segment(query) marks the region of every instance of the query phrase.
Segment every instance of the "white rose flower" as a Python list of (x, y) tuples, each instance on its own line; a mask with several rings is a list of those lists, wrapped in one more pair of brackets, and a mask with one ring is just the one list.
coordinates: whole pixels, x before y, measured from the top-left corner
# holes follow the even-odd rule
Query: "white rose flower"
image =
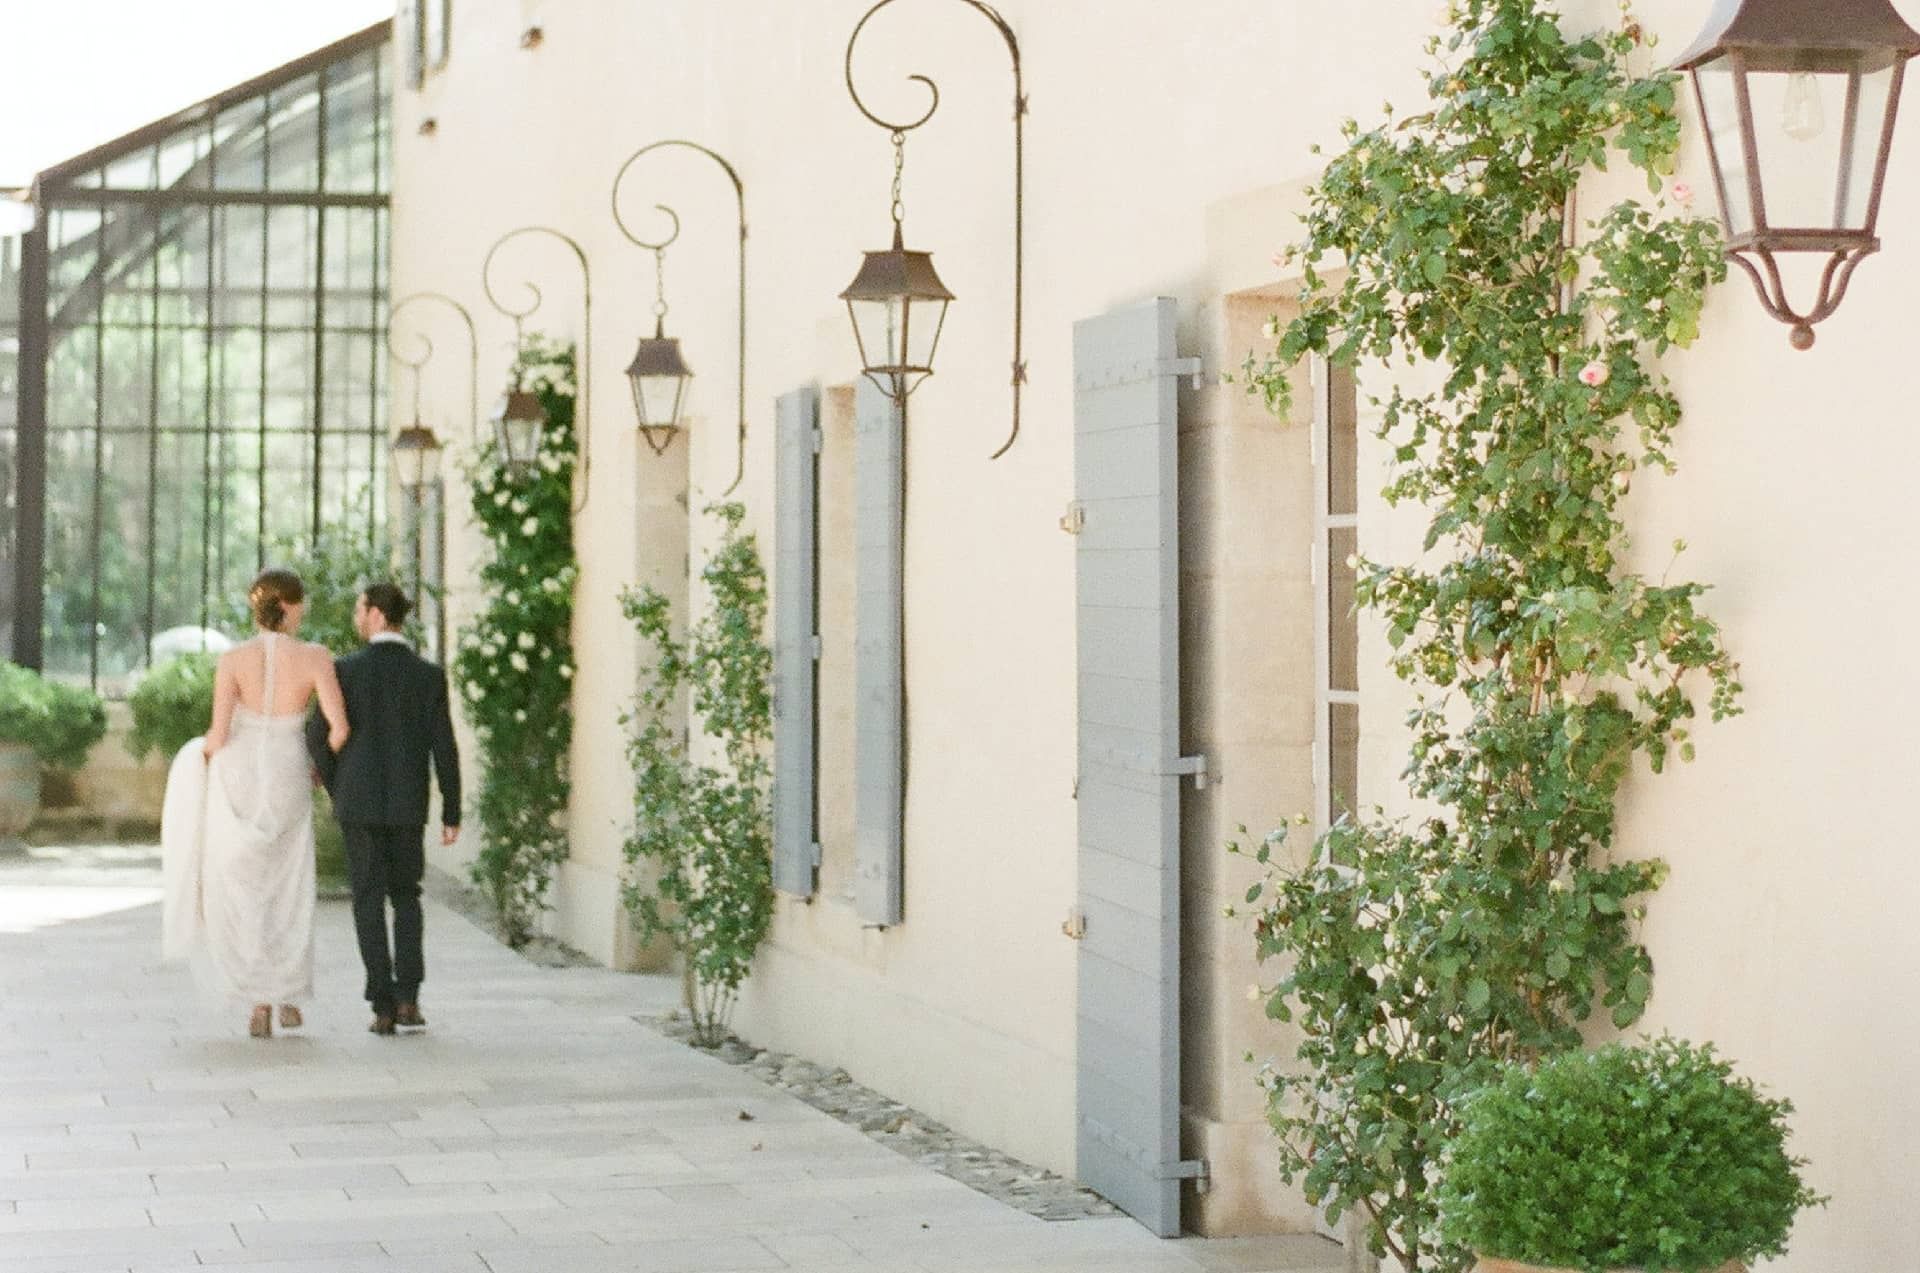
[(520, 605), (520, 596), (517, 590), (509, 590), (504, 596), (504, 600), (510, 605)]
[(529, 663), (524, 654), (515, 650), (511, 655), (509, 661), (514, 670), (524, 673), (529, 669)]
[(535, 646), (536, 642), (533, 636), (530, 632), (522, 632), (519, 636), (517, 642), (518, 647), (522, 650), (532, 650)]
[(510, 496), (508, 491), (503, 489), (496, 494), (494, 498), (494, 502), (496, 506), (505, 506), (509, 501)]
[(524, 536), (531, 537), (537, 534), (539, 529), (539, 522), (537, 517), (528, 516), (522, 524), (521, 529)]
[(559, 670), (559, 675), (564, 679), (571, 680), (574, 674), (574, 670), (571, 665), (563, 664)]
[(517, 709), (514, 714), (515, 721), (519, 723), (523, 723), (527, 720), (527, 715), (524, 709)]
[(511, 502), (511, 511), (517, 515), (524, 515), (528, 510), (528, 506), (524, 499), (516, 499)]

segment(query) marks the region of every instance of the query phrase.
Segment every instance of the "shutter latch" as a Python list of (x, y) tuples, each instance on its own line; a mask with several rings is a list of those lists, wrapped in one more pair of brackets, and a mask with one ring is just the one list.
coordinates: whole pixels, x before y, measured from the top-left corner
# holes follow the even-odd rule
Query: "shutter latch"
[(1085, 506), (1080, 500), (1074, 500), (1068, 504), (1066, 512), (1059, 520), (1060, 528), (1070, 534), (1078, 536), (1085, 527)]
[(1218, 781), (1219, 774), (1209, 774), (1206, 755), (1196, 755), (1177, 758), (1167, 772), (1179, 775), (1191, 775), (1194, 780), (1195, 790), (1204, 790), (1211, 781)]
[(1191, 387), (1197, 390), (1204, 387), (1204, 374), (1202, 360), (1197, 357), (1161, 359), (1155, 365), (1155, 374), (1171, 376), (1191, 376)]
[(1204, 1159), (1184, 1160), (1164, 1166), (1160, 1170), (1160, 1179), (1190, 1179), (1194, 1181), (1196, 1192), (1203, 1194), (1207, 1192), (1210, 1184), (1210, 1171), (1208, 1161)]
[(1061, 926), (1061, 930), (1064, 935), (1076, 941), (1084, 939), (1086, 932), (1087, 923), (1085, 914), (1078, 906), (1069, 910), (1067, 918)]

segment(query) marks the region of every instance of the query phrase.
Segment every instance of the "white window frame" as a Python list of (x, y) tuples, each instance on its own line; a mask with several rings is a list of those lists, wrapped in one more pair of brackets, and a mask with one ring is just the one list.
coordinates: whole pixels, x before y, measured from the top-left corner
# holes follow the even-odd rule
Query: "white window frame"
[[(1313, 407), (1311, 457), (1314, 503), (1311, 576), (1315, 654), (1315, 716), (1313, 758), (1315, 816), (1321, 829), (1332, 826), (1336, 815), (1332, 785), (1331, 707), (1338, 705), (1360, 706), (1359, 690), (1337, 690), (1331, 687), (1331, 626), (1335, 619), (1329, 599), (1331, 567), (1329, 543), (1333, 531), (1349, 529), (1355, 531), (1357, 545), (1358, 513), (1336, 514), (1330, 511), (1329, 487), (1331, 458), (1330, 439), (1335, 376), (1325, 357), (1314, 355), (1309, 366)], [(1348, 797), (1358, 806), (1358, 792), (1349, 792)]]

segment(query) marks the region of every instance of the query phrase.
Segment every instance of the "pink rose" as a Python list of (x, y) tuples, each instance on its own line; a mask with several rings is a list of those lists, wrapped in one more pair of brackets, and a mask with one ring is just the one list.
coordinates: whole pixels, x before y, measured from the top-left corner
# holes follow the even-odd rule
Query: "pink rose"
[(1606, 383), (1610, 374), (1608, 366), (1603, 361), (1595, 360), (1586, 364), (1577, 375), (1580, 382), (1590, 387), (1598, 387)]
[(1690, 184), (1683, 181), (1676, 181), (1669, 187), (1669, 196), (1677, 204), (1683, 207), (1691, 206), (1694, 196), (1694, 191)]

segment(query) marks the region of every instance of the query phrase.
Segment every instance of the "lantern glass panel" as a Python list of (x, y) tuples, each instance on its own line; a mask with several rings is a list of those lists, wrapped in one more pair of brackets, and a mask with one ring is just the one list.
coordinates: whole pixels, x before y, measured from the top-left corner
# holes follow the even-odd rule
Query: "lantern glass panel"
[(874, 370), (894, 370), (905, 366), (901, 337), (904, 331), (906, 303), (897, 297), (881, 300), (847, 300), (864, 367)]
[(1801, 71), (1750, 73), (1746, 76), (1764, 205), (1761, 214), (1769, 230), (1817, 230), (1835, 228), (1835, 197), (1844, 157), (1850, 152), (1844, 141), (1848, 122), (1849, 75)]
[(688, 377), (676, 375), (629, 375), (629, 381), (640, 426), (647, 428), (670, 428), (679, 426), (682, 400)]
[(509, 456), (517, 463), (530, 464), (535, 460), (539, 449), (542, 431), (540, 422), (536, 420), (515, 420), (507, 422)]
[(1739, 89), (1744, 76), (1737, 74), (1733, 59), (1723, 55), (1700, 65), (1694, 73), (1700, 108), (1708, 130), (1719, 183), (1723, 224), (1730, 238), (1752, 233), (1755, 223), (1742, 121)]
[(1881, 142), (1888, 122), (1888, 113), (1893, 107), (1892, 91), (1898, 72), (1895, 64), (1890, 62), (1886, 67), (1857, 76), (1858, 104), (1854, 114), (1856, 122), (1849, 144), (1850, 158), (1835, 199), (1840, 225), (1852, 230), (1871, 230), (1877, 210), (1874, 197)]
[(438, 480), (439, 472), (440, 449), (436, 446), (413, 446), (403, 450), (400, 455), (400, 473), (403, 483), (414, 488), (424, 487)]

